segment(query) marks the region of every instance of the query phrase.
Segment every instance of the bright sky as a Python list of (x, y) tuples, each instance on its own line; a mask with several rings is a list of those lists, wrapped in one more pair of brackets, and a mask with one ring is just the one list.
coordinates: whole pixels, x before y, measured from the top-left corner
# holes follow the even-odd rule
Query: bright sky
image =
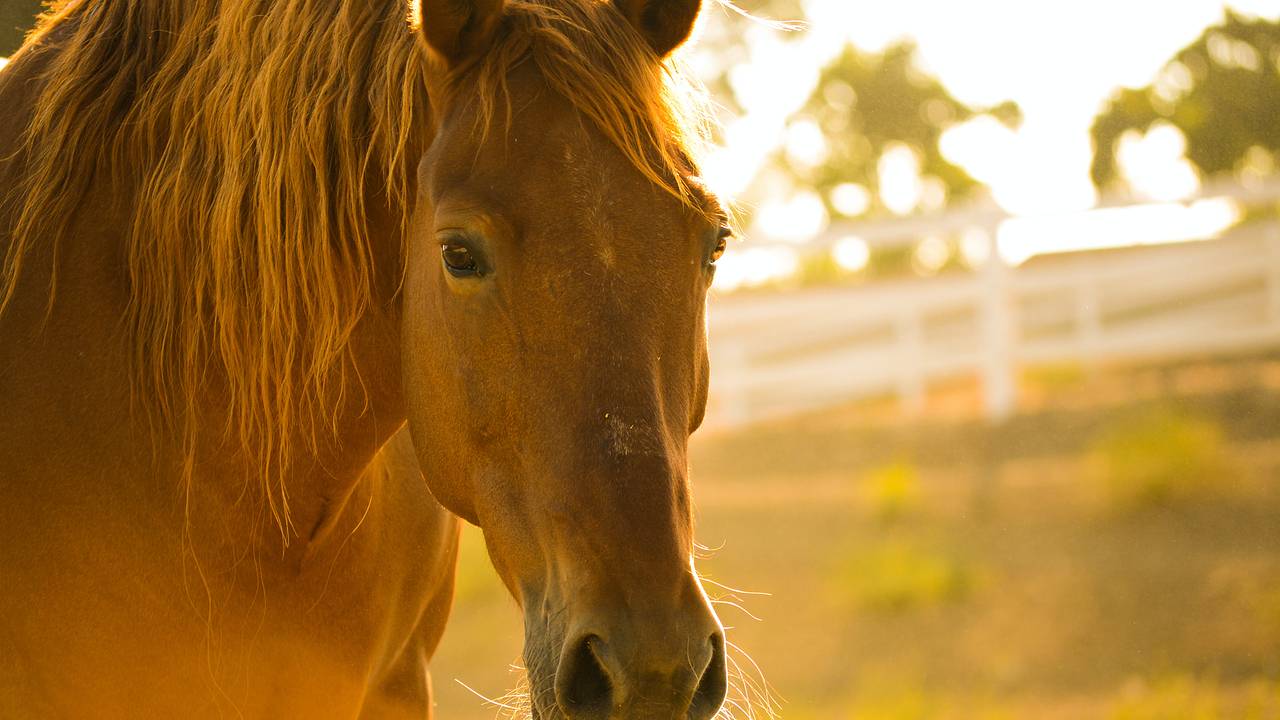
[[(925, 69), (939, 78), (962, 101), (980, 107), (1011, 99), (1020, 104), (1026, 120), (1016, 133), (993, 122), (980, 122), (954, 130), (944, 138), (943, 152), (991, 187), (999, 205), (1016, 214), (1062, 212), (1090, 207), (1096, 199), (1088, 174), (1091, 154), (1088, 130), (1095, 115), (1116, 87), (1149, 84), (1169, 57), (1223, 17), (1225, 8), (1273, 18), (1280, 17), (1280, 0), (1077, 0), (1068, 4), (1041, 0), (897, 0), (888, 3), (865, 0), (805, 0), (809, 26), (801, 35), (781, 39), (778, 32), (761, 26), (748, 31), (751, 61), (734, 69), (730, 78), (747, 112), (727, 127), (728, 146), (707, 165), (710, 182), (732, 195), (743, 191), (771, 149), (798, 138), (786, 136), (786, 120), (812, 92), (820, 68), (848, 42), (873, 52), (902, 37), (916, 40)], [(1158, 168), (1177, 159), (1150, 152), (1150, 175), (1177, 176), (1179, 168)], [(797, 206), (793, 211), (761, 207), (763, 217), (786, 215), (795, 222), (806, 208)], [(802, 195), (777, 202), (812, 206), (812, 199)]]
[[(1196, 240), (1220, 231), (1238, 219), (1238, 208), (1209, 201), (1190, 208), (1168, 203), (1195, 193), (1200, 181), (1183, 155), (1185, 141), (1174, 127), (1157, 128), (1138, 141), (1121, 144), (1119, 165), (1134, 189), (1157, 205), (1125, 211), (1088, 211), (1098, 200), (1089, 176), (1091, 122), (1118, 86), (1141, 87), (1152, 82), (1170, 57), (1224, 17), (1226, 9), (1280, 19), (1280, 0), (1076, 0), (1070, 4), (1037, 0), (899, 0), (804, 0), (809, 27), (797, 35), (762, 26), (747, 30), (750, 60), (732, 69), (730, 79), (745, 112), (726, 127), (726, 145), (703, 165), (709, 184), (731, 197), (746, 193), (760, 201), (749, 234), (759, 247), (726, 256), (716, 284), (726, 290), (785, 278), (796, 271), (796, 255), (786, 244), (806, 241), (823, 231), (829, 219), (819, 196), (758, 172), (769, 155), (781, 145), (792, 158), (821, 157), (825, 142), (815, 125), (792, 121), (813, 90), (820, 70), (850, 42), (866, 51), (879, 51), (898, 39), (915, 40), (924, 70), (938, 77), (956, 98), (978, 108), (1013, 99), (1021, 107), (1025, 120), (1016, 132), (987, 117), (953, 128), (942, 137), (942, 153), (990, 187), (997, 204), (1020, 219), (1001, 227), (998, 238), (966, 237), (961, 244), (966, 263), (980, 262), (995, 239), (1001, 256), (1015, 264), (1036, 253), (1078, 249), (1080, 236), (1089, 236), (1100, 246), (1185, 240), (1187, 226), (1196, 228)], [(899, 198), (905, 212), (928, 205), (909, 151), (902, 147), (881, 159), (880, 176), (902, 179), (881, 195), (891, 209)], [(917, 267), (924, 273), (943, 265), (951, 251), (937, 238), (923, 238), (916, 250)], [(835, 261), (854, 270), (866, 264), (869, 250), (864, 241), (852, 236), (834, 245)], [(835, 205), (859, 209), (867, 206), (866, 189), (849, 185), (831, 199)], [(718, 59), (695, 50), (690, 59), (712, 72)], [(715, 13), (707, 13), (705, 31), (714, 33)], [(1050, 232), (1064, 226), (1081, 232)]]

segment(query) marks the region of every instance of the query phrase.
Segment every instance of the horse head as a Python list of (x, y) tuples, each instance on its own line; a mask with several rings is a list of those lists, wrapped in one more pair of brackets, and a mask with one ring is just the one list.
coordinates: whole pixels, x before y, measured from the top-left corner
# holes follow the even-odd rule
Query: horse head
[(723, 703), (727, 685), (724, 632), (692, 567), (693, 529), (687, 447), (705, 409), (709, 372), (704, 312), (707, 292), (729, 233), (724, 211), (699, 183), (665, 58), (691, 34), (700, 0), (423, 1), (422, 32), (436, 62), (431, 95), (437, 131), (419, 169), (404, 297), (404, 372), (414, 444), (431, 490), (446, 507), (482, 529), (495, 569), (524, 612), (525, 656), (535, 718), (711, 718)]

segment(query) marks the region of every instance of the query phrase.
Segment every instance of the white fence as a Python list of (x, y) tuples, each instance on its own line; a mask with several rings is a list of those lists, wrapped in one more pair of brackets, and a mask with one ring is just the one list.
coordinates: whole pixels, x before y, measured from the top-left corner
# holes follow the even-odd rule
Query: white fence
[(1016, 372), (1022, 366), (1067, 362), (1087, 364), (1259, 350), (1280, 346), (1280, 224), (1254, 222), (1214, 240), (1047, 257), (1015, 269), (993, 261), (983, 271), (859, 286), (725, 296), (713, 299), (710, 316), (713, 375), (707, 426), (723, 428), (813, 410), (873, 395), (896, 393), (908, 413), (922, 408), (929, 384), (946, 379), (977, 376), (982, 382), (987, 416), (998, 421), (1012, 413), (1016, 404)]

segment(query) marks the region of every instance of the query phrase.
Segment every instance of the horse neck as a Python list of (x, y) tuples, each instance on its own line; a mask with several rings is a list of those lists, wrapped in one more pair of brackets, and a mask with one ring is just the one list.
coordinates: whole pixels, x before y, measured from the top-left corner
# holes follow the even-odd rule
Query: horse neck
[[(399, 287), (401, 271), (401, 222), (387, 207), (369, 217), (369, 234), (375, 266), (374, 296), (351, 336), (347, 356), (342, 359), (349, 383), (338, 400), (336, 413), (330, 408), (312, 408), (310, 415), (300, 414), (287, 419), (286, 427), (316, 429), (287, 439), (292, 450), (279, 477), (268, 477), (288, 496), (287, 518), (258, 515), (251, 529), (254, 537), (279, 549), (276, 529), (282, 529), (289, 557), (307, 552), (306, 546), (334, 522), (387, 443), (405, 424), (406, 412), (401, 386), (401, 360)], [(195, 456), (197, 481), (212, 485), (205, 499), (224, 511), (243, 505), (244, 489), (261, 479), (263, 468), (259, 458), (239, 452), (227, 453), (227, 442), (214, 431), (201, 438)], [(225, 421), (224, 405), (216, 395), (210, 395), (202, 425), (220, 428)], [(260, 492), (272, 492), (270, 485)]]

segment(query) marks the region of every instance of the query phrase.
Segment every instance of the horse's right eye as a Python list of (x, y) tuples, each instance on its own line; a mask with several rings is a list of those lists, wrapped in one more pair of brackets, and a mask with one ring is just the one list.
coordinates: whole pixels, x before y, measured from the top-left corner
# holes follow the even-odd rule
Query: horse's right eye
[(728, 242), (732, 237), (732, 231), (726, 227), (720, 230), (717, 239), (717, 243), (710, 256), (709, 261), (713, 266), (724, 254), (727, 250)]
[(456, 277), (463, 277), (479, 275), (479, 266), (471, 250), (462, 244), (454, 243), (447, 243), (441, 246), (442, 260), (447, 270)]

